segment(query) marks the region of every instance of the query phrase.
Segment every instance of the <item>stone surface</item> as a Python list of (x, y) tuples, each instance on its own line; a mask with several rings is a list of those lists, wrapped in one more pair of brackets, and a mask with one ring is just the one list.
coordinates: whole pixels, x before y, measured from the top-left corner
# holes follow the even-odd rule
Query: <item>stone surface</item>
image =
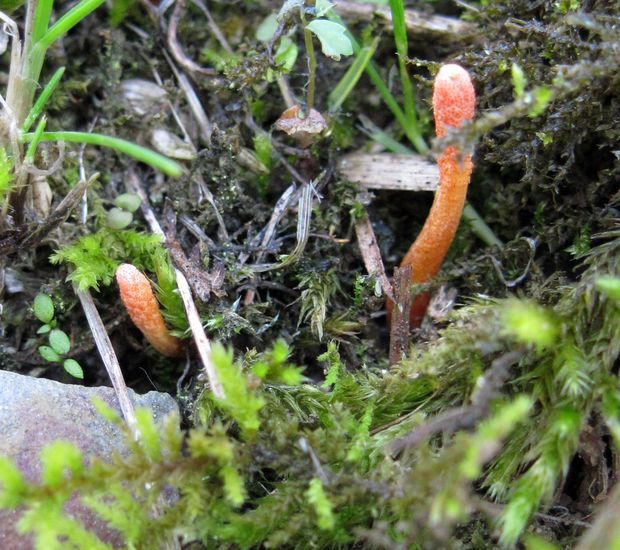
[[(48, 443), (60, 439), (73, 443), (80, 449), (86, 458), (96, 456), (106, 461), (115, 453), (124, 449), (123, 436), (121, 432), (97, 413), (90, 400), (96, 395), (120, 413), (114, 390), (108, 387), (89, 388), (77, 385), (68, 385), (49, 380), (25, 376), (0, 370), (0, 454), (10, 457), (29, 481), (38, 480), (40, 475), (39, 451)], [(141, 396), (129, 389), (131, 400), (136, 408), (150, 408), (157, 423), (170, 413), (179, 412), (176, 403), (170, 395), (153, 391)], [(79, 497), (75, 496), (67, 503), (66, 510), (81, 520), (86, 527), (94, 532), (103, 540), (116, 546), (121, 543), (116, 535), (87, 508), (80, 503)], [(9, 549), (29, 550), (32, 546), (30, 539), (16, 534), (15, 526), (19, 518), (19, 512), (0, 510), (0, 549)]]

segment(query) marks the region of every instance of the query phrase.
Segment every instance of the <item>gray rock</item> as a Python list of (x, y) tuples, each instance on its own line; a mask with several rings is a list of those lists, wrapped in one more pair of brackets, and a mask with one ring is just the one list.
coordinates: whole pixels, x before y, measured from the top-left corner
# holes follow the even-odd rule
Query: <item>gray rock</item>
[[(45, 379), (31, 377), (0, 370), (0, 455), (11, 457), (28, 481), (39, 481), (41, 471), (39, 457), (41, 449), (50, 442), (60, 439), (73, 443), (80, 449), (86, 458), (96, 456), (106, 461), (116, 452), (124, 452), (123, 434), (97, 413), (91, 402), (92, 396), (97, 396), (120, 413), (114, 390), (108, 387), (89, 388), (77, 385), (67, 385)], [(83, 505), (75, 494), (66, 505), (65, 510), (84, 524), (86, 528), (97, 534), (100, 539), (114, 546), (123, 545), (117, 533), (110, 529), (89, 509)], [(19, 511), (0, 510), (0, 549), (28, 550), (33, 547), (30, 538), (17, 534), (15, 527), (19, 519)], [(170, 395), (153, 391), (141, 396), (129, 389), (131, 400), (136, 408), (149, 408), (158, 422), (171, 413), (178, 412), (177, 404)]]

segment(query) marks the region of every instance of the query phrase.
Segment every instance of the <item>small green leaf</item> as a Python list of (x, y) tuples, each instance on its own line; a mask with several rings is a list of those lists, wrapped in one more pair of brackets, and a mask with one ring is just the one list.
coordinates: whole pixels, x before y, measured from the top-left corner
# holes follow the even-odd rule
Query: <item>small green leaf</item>
[(37, 331), (37, 334), (41, 334), (40, 335), (49, 333), (50, 329), (51, 331), (51, 326), (47, 324), (43, 324)]
[(107, 226), (112, 229), (119, 230), (123, 229), (130, 225), (133, 220), (133, 215), (129, 212), (122, 210), (116, 207), (107, 212), (106, 219)]
[(33, 307), (34, 313), (38, 320), (46, 324), (52, 320), (54, 316), (54, 306), (52, 300), (48, 295), (44, 294), (39, 294), (35, 297)]
[(334, 60), (338, 61), (342, 55), (353, 55), (353, 47), (351, 42), (346, 33), (346, 29), (343, 25), (323, 19), (316, 19), (309, 23), (306, 28), (316, 35), (321, 43), (323, 53)]
[(255, 376), (256, 376), (262, 380), (268, 376), (269, 372), (269, 365), (264, 362), (257, 362), (252, 366), (252, 370)]
[(257, 134), (253, 139), (254, 151), (258, 160), (264, 165), (268, 168), (271, 166), (272, 160), (272, 146), (270, 137), (266, 134)]
[(56, 353), (62, 355), (67, 354), (70, 350), (71, 346), (69, 338), (65, 332), (59, 329), (55, 329), (50, 332), (48, 339), (50, 345)]
[(23, 492), (26, 488), (21, 472), (9, 458), (0, 455), (0, 508), (10, 508), (19, 504), (21, 500)]
[(140, 434), (139, 443), (150, 460), (157, 461), (160, 455), (161, 449), (159, 437), (152, 413), (148, 408), (138, 408), (135, 412), (137, 430)]
[(523, 96), (527, 83), (527, 79), (523, 71), (520, 66), (513, 62), (511, 70), (512, 81), (514, 92), (515, 97), (519, 98)]
[(279, 366), (284, 364), (288, 358), (290, 354), (290, 350), (288, 345), (284, 339), (280, 337), (273, 345), (272, 351), (271, 353), (272, 361), (275, 365)]
[(290, 72), (296, 62), (298, 55), (298, 47), (289, 37), (283, 37), (280, 41), (274, 56), (274, 60), (277, 66), (286, 72)]
[(13, 165), (12, 158), (8, 156), (4, 148), (0, 145), (0, 198), (2, 198), (6, 193), (10, 191), (11, 183), (13, 176)]
[(141, 201), (140, 197), (138, 195), (131, 193), (125, 193), (115, 197), (114, 204), (119, 208), (125, 211), (133, 213), (140, 207)]
[(51, 363), (60, 362), (61, 358), (51, 347), (47, 346), (41, 346), (37, 349), (39, 353), (43, 359)]
[(316, 0), (315, 7), (316, 17), (322, 17), (333, 8), (333, 4), (327, 0)]
[(51, 488), (57, 488), (65, 484), (69, 475), (79, 474), (83, 469), (84, 466), (82, 452), (69, 442), (59, 440), (51, 443), (45, 446), (40, 453), (40, 458), (42, 466), (41, 478), (44, 486)]
[(279, 373), (279, 378), (282, 383), (289, 386), (295, 386), (301, 384), (304, 378), (301, 368), (292, 366), (285, 366)]
[(245, 493), (244, 480), (232, 466), (226, 464), (220, 471), (220, 475), (223, 481), (225, 494), (230, 503), (236, 506), (241, 506), (245, 499)]
[(277, 15), (275, 13), (271, 13), (260, 23), (255, 32), (255, 37), (258, 41), (266, 43), (270, 41), (273, 37), (277, 29), (278, 25)]
[(345, 74), (338, 83), (331, 91), (328, 98), (328, 103), (330, 112), (337, 110), (353, 90), (359, 79), (367, 67), (379, 43), (379, 39), (376, 38), (371, 45), (361, 48), (358, 52), (355, 60), (351, 65)]
[(66, 372), (75, 378), (80, 379), (84, 378), (83, 370), (80, 364), (76, 360), (72, 359), (66, 359), (63, 363), (63, 367)]

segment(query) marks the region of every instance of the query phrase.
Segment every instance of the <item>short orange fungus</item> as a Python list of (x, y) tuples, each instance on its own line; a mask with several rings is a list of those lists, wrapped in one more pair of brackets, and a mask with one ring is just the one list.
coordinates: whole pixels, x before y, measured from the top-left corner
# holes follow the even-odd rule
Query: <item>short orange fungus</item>
[(132, 320), (136, 326), (143, 334), (149, 343), (162, 354), (172, 358), (183, 356), (183, 348), (180, 340), (170, 334), (165, 324), (156, 299), (154, 295), (149, 281), (144, 274), (131, 264), (122, 264), (117, 268), (116, 277), (120, 292), (121, 298)]

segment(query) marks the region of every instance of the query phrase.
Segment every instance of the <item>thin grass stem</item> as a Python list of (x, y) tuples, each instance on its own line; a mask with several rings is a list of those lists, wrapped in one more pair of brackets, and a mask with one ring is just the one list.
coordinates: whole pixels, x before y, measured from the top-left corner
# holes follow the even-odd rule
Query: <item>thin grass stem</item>
[(427, 151), (427, 147), (422, 137), (417, 116), (412, 82), (407, 71), (406, 61), (408, 53), (408, 42), (404, 14), (404, 8), (402, 0), (391, 0), (389, 2), (392, 15), (392, 20), (394, 39), (398, 56), (398, 62), (404, 105), (404, 109), (407, 125), (410, 130), (408, 137), (418, 152), (423, 153)]
[[(95, 133), (63, 131), (57, 132), (44, 132), (41, 136), (41, 141), (61, 141), (86, 144), (106, 147), (120, 152), (161, 171), (167, 175), (173, 177), (179, 177), (183, 172), (182, 166), (170, 159), (153, 151), (128, 141), (118, 138)], [(36, 137), (33, 133), (23, 134), (23, 139), (28, 142)]]
[(22, 127), (23, 132), (28, 132), (30, 128), (35, 121), (39, 117), (57, 86), (65, 71), (65, 67), (60, 67), (54, 74), (48, 83), (42, 91), (34, 105), (30, 111)]
[[(421, 153), (425, 153), (429, 150), (426, 143), (419, 133), (415, 133), (409, 125), (405, 114), (383, 80), (379, 72), (371, 60), (365, 68), (366, 73), (377, 90), (382, 99), (394, 116), (401, 127), (404, 133), (412, 144), (417, 144), (416, 149)], [(358, 53), (361, 47), (351, 32), (347, 28), (347, 34), (352, 44), (354, 52)], [(340, 17), (332, 9), (328, 14), (329, 19), (342, 25), (346, 28), (346, 26)]]
[(32, 43), (37, 43), (45, 33), (47, 31), (53, 6), (53, 0), (38, 0), (34, 14), (34, 17), (32, 31)]
[(47, 121), (46, 117), (42, 117), (34, 133), (30, 134), (33, 136), (28, 146), (24, 159), (24, 164), (33, 164), (37, 148), (40, 142), (46, 126)]
[(368, 65), (379, 43), (378, 37), (373, 40), (371, 44), (360, 49), (356, 54), (356, 58), (344, 75), (329, 95), (328, 100), (329, 111), (333, 112), (340, 108), (355, 86)]
[(317, 63), (313, 44), (311, 31), (304, 27), (304, 39), (308, 61), (308, 80), (305, 115), (307, 116), (314, 106), (315, 94), (316, 69)]
[(65, 14), (51, 27), (47, 31), (38, 41), (42, 46), (46, 49), (58, 39), (65, 34), (102, 4), (105, 0), (83, 0)]

